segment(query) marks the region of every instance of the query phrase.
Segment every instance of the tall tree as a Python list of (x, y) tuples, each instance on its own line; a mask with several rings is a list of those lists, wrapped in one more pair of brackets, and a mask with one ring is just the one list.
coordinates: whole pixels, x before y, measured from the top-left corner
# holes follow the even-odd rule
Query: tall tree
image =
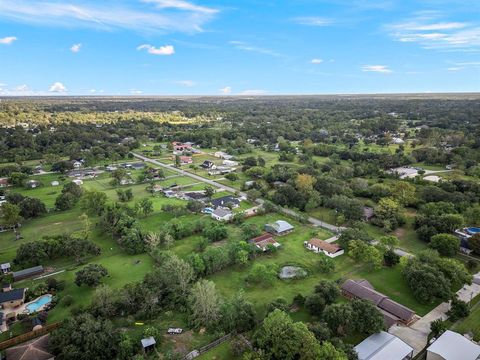
[(220, 311), (220, 299), (216, 290), (215, 285), (212, 281), (206, 280), (200, 280), (193, 286), (189, 301), (190, 305), (191, 319), (193, 325), (197, 328), (204, 327), (211, 328), (216, 325), (220, 319), (221, 312)]

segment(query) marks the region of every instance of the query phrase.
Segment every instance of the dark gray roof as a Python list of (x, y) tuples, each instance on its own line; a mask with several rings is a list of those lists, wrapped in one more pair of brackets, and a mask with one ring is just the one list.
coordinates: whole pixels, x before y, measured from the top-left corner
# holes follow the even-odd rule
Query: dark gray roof
[(405, 321), (410, 321), (416, 313), (414, 311), (396, 302), (389, 298), (386, 298), (382, 300), (378, 306), (382, 309), (392, 314)]
[(13, 277), (14, 279), (32, 275), (37, 274), (43, 272), (43, 268), (40, 264), (40, 266), (36, 266), (31, 268), (24, 269), (19, 271), (13, 272)]
[(20, 300), (24, 298), (25, 289), (23, 288), (19, 288), (17, 289), (13, 289), (9, 291), (4, 292), (0, 292), (0, 303), (3, 303), (13, 301)]
[(226, 195), (228, 196), (219, 197), (221, 198), (212, 199), (211, 202), (214, 207), (222, 206), (226, 206), (229, 202), (230, 203), (234, 205), (238, 205), (240, 204), (240, 200), (230, 195)]
[(215, 216), (222, 217), (222, 218), (228, 215), (230, 215), (233, 213), (230, 210), (221, 208), (218, 208), (214, 210), (213, 213)]

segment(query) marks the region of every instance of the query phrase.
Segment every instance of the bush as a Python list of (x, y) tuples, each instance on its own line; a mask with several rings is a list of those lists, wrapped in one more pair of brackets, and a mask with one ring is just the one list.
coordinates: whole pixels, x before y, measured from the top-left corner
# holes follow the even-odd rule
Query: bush
[(69, 307), (70, 306), (73, 304), (74, 298), (70, 295), (66, 295), (62, 298), (61, 302), (65, 307)]

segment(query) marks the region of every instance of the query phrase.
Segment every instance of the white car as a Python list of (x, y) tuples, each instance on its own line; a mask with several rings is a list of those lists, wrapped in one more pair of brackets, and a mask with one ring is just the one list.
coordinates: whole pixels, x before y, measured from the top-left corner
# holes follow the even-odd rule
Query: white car
[(167, 333), (173, 335), (177, 334), (181, 334), (183, 331), (183, 329), (179, 328), (169, 328), (167, 331)]

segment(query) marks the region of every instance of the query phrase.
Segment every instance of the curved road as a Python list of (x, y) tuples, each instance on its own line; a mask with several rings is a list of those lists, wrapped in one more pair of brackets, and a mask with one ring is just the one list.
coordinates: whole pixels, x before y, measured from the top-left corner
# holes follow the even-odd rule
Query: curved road
[[(178, 173), (184, 176), (186, 176), (205, 183), (214, 187), (223, 189), (229, 192), (238, 193), (242, 196), (246, 198), (247, 194), (238, 190), (234, 188), (217, 182), (204, 177), (200, 176), (170, 165), (165, 164), (157, 160), (149, 158), (140, 154), (132, 152), (133, 156), (146, 162), (148, 162)], [(340, 232), (346, 228), (336, 226), (322, 221), (318, 219), (312, 217), (308, 217), (308, 221), (315, 226), (321, 227), (336, 233)], [(282, 208), (282, 211), (286, 214), (295, 217), (301, 217), (298, 213), (290, 209)], [(257, 199), (257, 203), (261, 204), (265, 201), (262, 199)]]

